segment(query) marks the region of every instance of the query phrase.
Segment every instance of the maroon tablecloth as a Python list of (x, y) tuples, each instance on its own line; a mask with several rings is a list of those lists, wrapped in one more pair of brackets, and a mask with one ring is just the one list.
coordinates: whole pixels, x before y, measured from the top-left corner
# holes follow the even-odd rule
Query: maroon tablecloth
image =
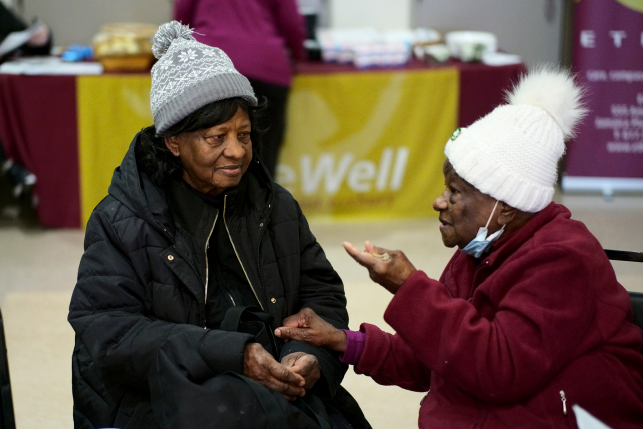
[(0, 139), (8, 155), (25, 166), (39, 179), (34, 187), (34, 194), (39, 200), (37, 210), (40, 222), (43, 226), (78, 228), (80, 224), (80, 200), (77, 134), (76, 83), (76, 76), (29, 76), (0, 74)]
[[(28, 76), (0, 74), (0, 139), (10, 157), (27, 166), (38, 178), (34, 191), (39, 198), (38, 215), (43, 226), (80, 228), (80, 189), (77, 133), (76, 76)], [(399, 70), (430, 69), (440, 67), (457, 67), (460, 72), (460, 89), (459, 126), (467, 126), (503, 102), (503, 91), (509, 88), (526, 68), (522, 64), (497, 67), (453, 61), (442, 65), (430, 66), (416, 59)], [(344, 72), (361, 73), (377, 72), (378, 69), (358, 70), (351, 66), (309, 62), (303, 62), (296, 65), (296, 72), (300, 74), (336, 73)]]

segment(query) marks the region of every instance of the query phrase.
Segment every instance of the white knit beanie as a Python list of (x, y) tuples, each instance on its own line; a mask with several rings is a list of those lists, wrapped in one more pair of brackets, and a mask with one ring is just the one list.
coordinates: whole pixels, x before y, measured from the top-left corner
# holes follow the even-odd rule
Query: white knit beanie
[(565, 140), (573, 136), (575, 127), (587, 112), (582, 103), (583, 90), (575, 84), (569, 71), (548, 67), (542, 67), (524, 76), (507, 97), (509, 104), (500, 106), (490, 113), (467, 128), (458, 129), (446, 144), (445, 154), (458, 175), (482, 192), (525, 212), (539, 212), (552, 201), (557, 174), (557, 164), (565, 149)]
[(248, 80), (235, 69), (229, 57), (222, 50), (197, 42), (192, 35), (193, 30), (175, 20), (159, 27), (154, 37), (152, 50), (158, 60), (151, 70), (152, 79), (150, 95), (151, 108), (157, 133), (160, 134), (193, 112), (210, 103), (228, 98), (241, 97), (254, 105), (258, 104), (253, 89)]

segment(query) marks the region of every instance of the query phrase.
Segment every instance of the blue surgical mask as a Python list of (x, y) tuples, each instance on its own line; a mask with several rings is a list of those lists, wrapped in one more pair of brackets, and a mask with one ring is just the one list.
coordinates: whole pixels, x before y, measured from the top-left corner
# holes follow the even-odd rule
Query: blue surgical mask
[(505, 225), (498, 231), (488, 236), (488, 226), (494, 213), (498, 203), (496, 200), (496, 203), (485, 226), (480, 228), (475, 238), (461, 250), (462, 251), (476, 258), (478, 258), (488, 251), (492, 243), (498, 239), (504, 231)]

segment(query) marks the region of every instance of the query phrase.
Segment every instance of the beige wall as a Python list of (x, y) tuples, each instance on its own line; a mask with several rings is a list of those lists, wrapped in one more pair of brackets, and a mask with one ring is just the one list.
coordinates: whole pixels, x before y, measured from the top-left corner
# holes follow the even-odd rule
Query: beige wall
[(54, 37), (56, 45), (65, 45), (73, 43), (90, 44), (93, 36), (103, 24), (111, 22), (142, 22), (158, 24), (168, 21), (171, 17), (172, 0), (23, 0), (24, 8), (24, 18), (29, 21), (36, 17), (48, 24), (54, 33)]
[(413, 24), (431, 27), (442, 32), (457, 30), (472, 30), (493, 32), (498, 36), (499, 48), (508, 52), (520, 55), (528, 65), (546, 62), (558, 63), (560, 59), (562, 26), (566, 0), (414, 0), (412, 16)]
[[(575, 0), (398, 0), (397, 5), (397, 14), (389, 12), (397, 0), (324, 0), (326, 7), (330, 9), (330, 25), (343, 27), (351, 25), (351, 20), (355, 25), (388, 26), (400, 27), (404, 19), (399, 16), (399, 12), (408, 13), (408, 21), (411, 27), (423, 26), (433, 28), (443, 33), (455, 30), (491, 31), (498, 36), (500, 49), (520, 55), (529, 66), (541, 63), (560, 63), (564, 48), (562, 39), (566, 6)], [(360, 14), (358, 7), (365, 8)]]
[[(406, 9), (410, 2), (410, 23), (414, 26), (428, 26), (443, 32), (464, 29), (490, 31), (498, 35), (500, 48), (520, 55), (530, 65), (543, 62), (558, 62), (560, 58), (561, 42), (561, 32), (564, 4), (567, 0), (400, 0), (405, 6), (399, 9)], [(160, 24), (170, 19), (173, 0), (22, 0), (26, 19), (37, 17), (49, 24), (53, 30), (56, 44), (63, 45), (74, 43), (89, 44), (93, 35), (106, 23), (132, 21)], [(355, 16), (355, 25), (364, 25), (363, 20), (367, 14), (351, 13), (348, 17), (344, 16), (341, 20), (343, 26), (350, 24), (350, 15)], [(328, 15), (329, 6), (342, 0), (323, 0)], [(376, 0), (381, 7), (395, 0)], [(382, 8), (371, 8), (370, 12), (382, 12)], [(356, 5), (367, 0), (350, 0)]]
[(384, 30), (390, 30), (407, 29), (411, 27), (411, 2), (417, 0), (330, 0), (330, 21), (332, 26), (336, 28), (365, 27), (363, 26), (373, 27)]

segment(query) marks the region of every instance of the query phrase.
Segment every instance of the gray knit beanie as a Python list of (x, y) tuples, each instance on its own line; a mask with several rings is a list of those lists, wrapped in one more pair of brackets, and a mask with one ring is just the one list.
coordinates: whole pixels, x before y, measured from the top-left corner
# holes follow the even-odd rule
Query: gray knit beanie
[(158, 134), (162, 133), (198, 109), (212, 102), (235, 97), (241, 97), (253, 105), (258, 104), (253, 89), (248, 80), (235, 69), (229, 57), (221, 50), (198, 42), (192, 35), (192, 29), (176, 21), (171, 21), (160, 26), (154, 37), (152, 51), (158, 60), (151, 70), (152, 77), (150, 99), (154, 125)]

